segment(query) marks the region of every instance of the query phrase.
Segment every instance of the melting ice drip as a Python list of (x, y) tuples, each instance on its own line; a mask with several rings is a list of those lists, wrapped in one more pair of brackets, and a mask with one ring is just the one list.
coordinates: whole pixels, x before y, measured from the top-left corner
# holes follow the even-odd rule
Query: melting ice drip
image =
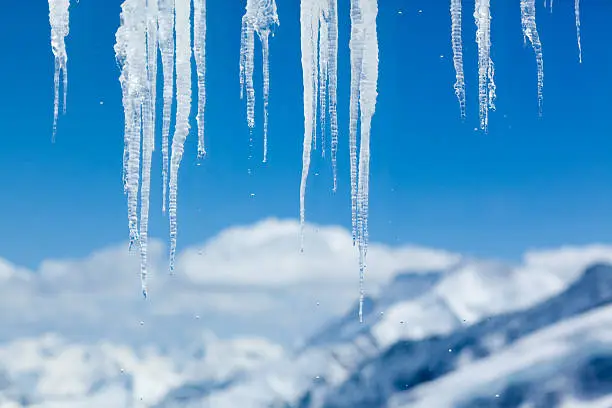
[(528, 39), (534, 50), (536, 56), (538, 84), (538, 106), (539, 114), (542, 115), (543, 99), (543, 84), (544, 78), (543, 59), (542, 46), (538, 32), (536, 22), (536, 7), (535, 0), (521, 0), (521, 17), (523, 33), (525, 41)]
[(67, 63), (67, 56), (65, 38), (69, 33), (69, 0), (49, 0), (49, 16), (51, 28), (51, 45), (55, 60), (54, 79), (54, 114), (52, 140), (54, 141), (56, 135), (60, 101), (59, 95), (60, 79), (63, 79), (63, 92), (62, 109), (64, 114), (66, 111), (67, 89), (68, 82)]
[(489, 110), (494, 110), (495, 106), (494, 102), (496, 89), (494, 81), (494, 69), (493, 62), (491, 58), (491, 25), (490, 0), (476, 0), (474, 16), (477, 28), (476, 39), (478, 47), (479, 94), (479, 102), (480, 128), (486, 132), (488, 129), (488, 122)]
[[(168, 203), (170, 227), (170, 271), (174, 270), (177, 236), (177, 213), (178, 173), (184, 150), (184, 144), (190, 129), (189, 122), (192, 101), (191, 88), (191, 58), (192, 54), (191, 33), (191, 0), (125, 0), (122, 5), (121, 24), (116, 35), (115, 53), (121, 68), (120, 82), (122, 87), (125, 122), (124, 155), (124, 188), (127, 195), (130, 238), (130, 246), (139, 245), (141, 256), (141, 278), (143, 295), (147, 295), (147, 248), (151, 163), (155, 137), (155, 118), (158, 57), (157, 53), (159, 48), (163, 73), (162, 163), (163, 169), (163, 210), (166, 210), (166, 196), (169, 185)], [(194, 16), (194, 50), (198, 83), (198, 156), (204, 155), (205, 55), (206, 23), (205, 0), (193, 0)], [(176, 95), (176, 108), (175, 127), (170, 150), (169, 143), (171, 107)], [(140, 204), (140, 217), (137, 211)]]
[(300, 20), (301, 24), (301, 44), (304, 96), (304, 133), (301, 182), (300, 189), (300, 214), (302, 250), (303, 250), (303, 235), (305, 220), (305, 193), (311, 158), (311, 151), (317, 148), (317, 109), (320, 113), (321, 155), (325, 155), (326, 144), (325, 139), (327, 114), (329, 113), (331, 140), (331, 155), (333, 178), (333, 191), (337, 190), (337, 174), (336, 161), (338, 137), (337, 108), (337, 61), (338, 37), (337, 0), (302, 0)]
[(247, 0), (246, 12), (242, 19), (242, 25), (240, 59), (240, 74), (241, 96), (242, 99), (246, 88), (247, 110), (247, 123), (251, 131), (255, 125), (254, 111), (255, 105), (255, 96), (253, 82), (254, 60), (254, 33), (257, 33), (262, 45), (263, 67), (263, 76), (264, 124), (264, 143), (263, 162), (267, 161), (268, 104), (269, 94), (269, 38), (271, 31), (275, 25), (279, 25), (279, 22), (275, 0)]
[[(368, 245), (369, 174), (370, 154), (370, 139), (371, 121), (375, 110), (377, 95), (378, 65), (378, 44), (376, 26), (376, 20), (378, 12), (377, 0), (351, 0), (351, 20), (350, 55), (351, 69), (350, 102), (349, 145), (350, 156), (351, 176), (352, 225), (353, 242), (357, 244), (359, 251), (360, 283), (360, 295), (359, 318), (363, 322), (364, 278)], [(358, 123), (361, 131), (360, 139), (359, 160), (357, 156), (357, 137)]]

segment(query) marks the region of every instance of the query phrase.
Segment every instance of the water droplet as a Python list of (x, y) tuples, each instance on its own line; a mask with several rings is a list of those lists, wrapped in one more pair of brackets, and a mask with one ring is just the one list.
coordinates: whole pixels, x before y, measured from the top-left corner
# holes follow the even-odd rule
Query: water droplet
[(200, 257), (203, 253), (203, 251), (202, 250), (198, 250), (198, 255), (200, 255)]
[(144, 321), (140, 321), (140, 325), (143, 326), (144, 325)]
[(251, 193), (250, 196), (252, 198), (256, 197), (255, 196), (255, 193)]
[(419, 8), (418, 13), (421, 14), (422, 12), (421, 8), (420, 10)]
[(201, 316), (197, 315), (194, 317), (198, 320), (201, 318), (199, 317)]
[(101, 106), (102, 105), (105, 103), (102, 101), (99, 102)]
[(318, 302), (316, 302), (316, 305), (319, 306), (321, 304)]
[(124, 373), (125, 372), (123, 368), (121, 368), (120, 371), (123, 375)]
[(452, 352), (452, 349), (449, 348), (448, 351), (449, 353)]
[(499, 394), (496, 394), (495, 397), (498, 398), (499, 398)]
[(443, 59), (444, 57), (443, 53), (442, 55), (441, 53), (440, 58)]
[(400, 9), (398, 12), (399, 15), (402, 15), (403, 13)]

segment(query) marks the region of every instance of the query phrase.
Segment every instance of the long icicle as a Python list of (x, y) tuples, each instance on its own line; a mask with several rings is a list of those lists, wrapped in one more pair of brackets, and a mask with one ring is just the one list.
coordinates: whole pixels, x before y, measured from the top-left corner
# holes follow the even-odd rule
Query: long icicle
[[(351, 0), (351, 37), (350, 41), (351, 59), (350, 136), (351, 173), (353, 200), (354, 239), (356, 239), (359, 251), (360, 287), (359, 318), (363, 323), (364, 281), (368, 243), (369, 179), (371, 121), (375, 111), (377, 95), (378, 67), (378, 46), (376, 20), (378, 11), (377, 0)], [(357, 122), (360, 118), (361, 128), (361, 141), (360, 146), (358, 174), (355, 168), (356, 164), (356, 144)], [(357, 186), (354, 186), (354, 178), (358, 178)]]
[(337, 106), (337, 70), (338, 48), (338, 23), (337, 0), (328, 0), (327, 18), (328, 52), (328, 84), (327, 89), (329, 101), (328, 100), (331, 141), (331, 156), (333, 183), (333, 191), (337, 192), (337, 159), (338, 133)]
[(476, 0), (474, 16), (477, 28), (476, 39), (478, 46), (479, 93), (479, 104), (480, 124), (481, 130), (488, 131), (488, 124), (489, 110), (494, 110), (495, 93), (496, 89), (494, 81), (494, 66), (491, 57), (491, 27), (490, 0)]
[(158, 26), (158, 5), (157, 0), (147, 0), (147, 24), (146, 31), (147, 53), (147, 79), (142, 114), (143, 131), (142, 150), (142, 179), (140, 207), (140, 232), (139, 236), (141, 257), (141, 283), (143, 296), (147, 297), (147, 273), (148, 229), (149, 207), (152, 155), (154, 149), (155, 131), (156, 90), (157, 80)]
[(534, 50), (536, 56), (538, 84), (538, 107), (539, 115), (542, 116), (543, 104), (543, 92), (544, 76), (543, 59), (542, 46), (537, 28), (536, 19), (536, 7), (535, 0), (521, 0), (521, 18), (524, 37), (529, 40)]
[(579, 62), (582, 63), (582, 50), (581, 41), (580, 24), (581, 26), (580, 19), (580, 0), (575, 0), (575, 17), (576, 25), (577, 37), (577, 41), (579, 53)]
[(189, 118), (192, 100), (191, 99), (191, 47), (190, 0), (175, 0), (176, 29), (176, 93), (177, 103), (175, 131), (173, 137), (170, 164), (169, 203), (170, 238), (170, 272), (174, 272), (177, 240), (177, 205), (178, 183), (178, 173), (184, 150), (184, 144), (190, 130)]
[(269, 36), (273, 27), (279, 25), (279, 22), (275, 0), (247, 0), (246, 11), (242, 19), (242, 25), (240, 59), (240, 73), (241, 99), (244, 95), (244, 91), (246, 88), (247, 108), (247, 124), (252, 132), (255, 125), (255, 116), (254, 112), (255, 104), (255, 96), (253, 82), (254, 60), (254, 34), (256, 32), (262, 44), (264, 73), (264, 144), (263, 161), (267, 161), (267, 110), (269, 90), (268, 60), (269, 56)]
[(128, 219), (130, 235), (130, 248), (139, 243), (138, 222), (138, 212), (137, 214), (140, 170), (140, 152), (142, 123), (143, 97), (146, 91), (147, 75), (146, 46), (146, 0), (125, 0), (122, 5), (121, 24), (116, 35), (115, 53), (121, 68), (120, 82), (122, 87), (125, 118), (125, 143), (126, 149), (124, 153), (125, 167), (125, 189), (127, 194), (128, 208)]
[(158, 19), (159, 35), (159, 46), (161, 55), (163, 75), (163, 94), (162, 149), (162, 187), (163, 191), (162, 206), (162, 210), (165, 214), (166, 208), (169, 164), (169, 139), (171, 116), (172, 103), (174, 95), (174, 68), (175, 46), (174, 34), (175, 20), (175, 4), (174, 0), (159, 0), (159, 14)]
[(206, 101), (206, 84), (205, 80), (206, 70), (206, 0), (194, 0), (194, 53), (196, 65), (198, 88), (198, 109), (197, 113), (198, 135), (198, 157), (202, 158), (206, 153), (204, 137), (204, 120)]
[(454, 85), (455, 92), (460, 106), (460, 115), (463, 120), (466, 116), (466, 109), (465, 80), (463, 64), (462, 37), (462, 0), (451, 0), (451, 5), (450, 10), (452, 23), (451, 30), (454, 69), (455, 67), (456, 74), (456, 82)]
[(326, 131), (327, 115), (329, 115), (333, 180), (333, 192), (337, 190), (337, 181), (336, 158), (338, 138), (337, 109), (337, 48), (338, 39), (337, 16), (337, 0), (301, 0), (301, 42), (304, 96), (304, 111), (305, 127), (302, 164), (302, 175), (300, 189), (300, 237), (301, 247), (303, 251), (303, 237), (305, 218), (305, 197), (312, 150), (317, 148), (317, 109), (319, 113), (319, 125), (321, 137), (321, 155), (325, 157), (326, 145)]
[(303, 252), (304, 244), (305, 208), (305, 197), (307, 181), (311, 159), (311, 152), (313, 145), (313, 138), (316, 131), (316, 112), (317, 76), (316, 72), (317, 58), (317, 41), (319, 25), (319, 17), (320, 5), (317, 0), (302, 0), (300, 8), (301, 40), (301, 53), (303, 77), (304, 123), (304, 136), (303, 145), (302, 168), (300, 191), (300, 247)]
[(66, 108), (68, 76), (67, 69), (67, 55), (65, 42), (65, 38), (69, 33), (69, 0), (49, 0), (49, 17), (51, 28), (51, 45), (55, 60), (54, 77), (54, 115), (52, 137), (52, 141), (55, 141), (59, 111), (59, 106), (60, 102), (59, 98), (60, 76), (63, 80), (63, 98), (62, 109), (65, 114)]

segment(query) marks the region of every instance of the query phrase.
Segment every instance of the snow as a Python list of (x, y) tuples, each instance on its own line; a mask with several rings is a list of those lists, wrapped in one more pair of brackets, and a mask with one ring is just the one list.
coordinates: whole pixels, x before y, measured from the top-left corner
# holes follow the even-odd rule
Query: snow
[(247, 123), (252, 133), (255, 123), (255, 95), (253, 82), (254, 60), (254, 34), (256, 32), (262, 44), (263, 67), (264, 85), (263, 83), (264, 107), (264, 144), (263, 161), (267, 162), (268, 97), (269, 99), (269, 37), (275, 25), (279, 25), (279, 20), (275, 0), (247, 0), (246, 11), (242, 19), (242, 25), (240, 59), (240, 73), (241, 99), (244, 95), (244, 91), (246, 88), (247, 108)]
[[(502, 394), (505, 387), (512, 381), (538, 381), (543, 377), (555, 376), (561, 371), (592, 355), (603, 352), (612, 353), (612, 306), (607, 306), (539, 331), (517, 342), (508, 348), (485, 359), (466, 366), (436, 381), (422, 385), (406, 396), (399, 397), (389, 406), (394, 408), (409, 407), (451, 407), (458, 402), (480, 396), (490, 397)], [(565, 406), (581, 406), (568, 401)], [(597, 406), (592, 402), (586, 407)]]
[(524, 37), (529, 40), (534, 50), (536, 57), (537, 68), (538, 100), (538, 106), (539, 114), (542, 115), (543, 95), (543, 81), (544, 77), (543, 62), (542, 46), (536, 24), (536, 9), (535, 0), (521, 0), (521, 18)]
[(451, 0), (450, 10), (452, 22), (451, 31), (454, 67), (456, 72), (456, 82), (454, 86), (455, 91), (460, 107), (460, 114), (461, 118), (465, 118), (466, 114), (465, 85), (465, 79), (463, 65), (462, 34), (462, 4), (461, 0)]
[(478, 47), (479, 96), (480, 128), (486, 132), (488, 128), (489, 110), (495, 110), (494, 102), (495, 98), (494, 68), (491, 56), (491, 25), (490, 0), (476, 0), (474, 16), (477, 28), (476, 36), (476, 40)]
[(60, 79), (63, 79), (63, 96), (62, 107), (64, 114), (66, 110), (67, 88), (68, 83), (67, 62), (67, 55), (65, 39), (69, 32), (69, 0), (49, 0), (49, 17), (51, 28), (51, 43), (52, 49), (55, 59), (54, 84), (54, 111), (53, 132), (52, 136), (54, 141), (56, 135), (60, 101), (59, 97)]

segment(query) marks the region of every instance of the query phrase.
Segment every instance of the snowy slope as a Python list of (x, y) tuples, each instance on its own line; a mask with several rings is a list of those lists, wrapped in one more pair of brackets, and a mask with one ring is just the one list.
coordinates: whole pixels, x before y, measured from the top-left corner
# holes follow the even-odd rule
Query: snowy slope
[(486, 357), (532, 333), (582, 313), (612, 302), (612, 266), (597, 265), (587, 269), (583, 275), (562, 293), (525, 310), (494, 316), (473, 325), (456, 330), (446, 335), (438, 334), (421, 340), (413, 339), (398, 341), (353, 372), (348, 380), (341, 385), (325, 392), (325, 407), (371, 407), (384, 406), (385, 401), (396, 393), (414, 388), (420, 384), (436, 380), (472, 362)]
[(268, 366), (248, 381), (212, 395), (208, 401), (214, 407), (248, 406), (253, 407), (333, 407), (370, 408), (381, 407), (396, 393), (443, 376), (473, 360), (485, 357), (522, 337), (567, 318), (604, 304), (612, 299), (612, 275), (608, 266), (593, 267), (580, 275), (581, 268), (539, 270), (535, 274), (533, 268), (514, 268), (491, 262), (468, 261), (448, 271), (421, 275), (414, 279), (428, 281), (417, 295), (407, 290), (405, 300), (400, 296), (384, 297), (392, 292), (380, 291), (379, 298), (369, 299), (370, 314), (365, 324), (355, 330), (355, 310), (311, 339), (309, 345), (292, 358), (275, 366)]
[(517, 407), (530, 406), (554, 408), (559, 407), (612, 407), (612, 306), (608, 305), (552, 326), (526, 337), (504, 350), (485, 359), (465, 366), (439, 380), (418, 387), (412, 391), (395, 396), (388, 406), (398, 408), (443, 407)]
[(83, 344), (71, 343), (56, 335), (48, 335), (32, 339), (21, 339), (0, 347), (0, 408), (31, 406), (39, 408), (64, 407), (123, 407), (140, 406), (173, 407), (177, 401), (183, 403), (195, 394), (198, 398), (216, 389), (225, 387), (235, 381), (239, 381), (245, 373), (258, 367), (264, 362), (280, 358), (283, 349), (260, 339), (244, 339), (221, 341), (208, 334), (196, 347), (182, 349), (164, 354), (152, 347), (136, 350), (130, 347), (104, 342), (96, 344)]

